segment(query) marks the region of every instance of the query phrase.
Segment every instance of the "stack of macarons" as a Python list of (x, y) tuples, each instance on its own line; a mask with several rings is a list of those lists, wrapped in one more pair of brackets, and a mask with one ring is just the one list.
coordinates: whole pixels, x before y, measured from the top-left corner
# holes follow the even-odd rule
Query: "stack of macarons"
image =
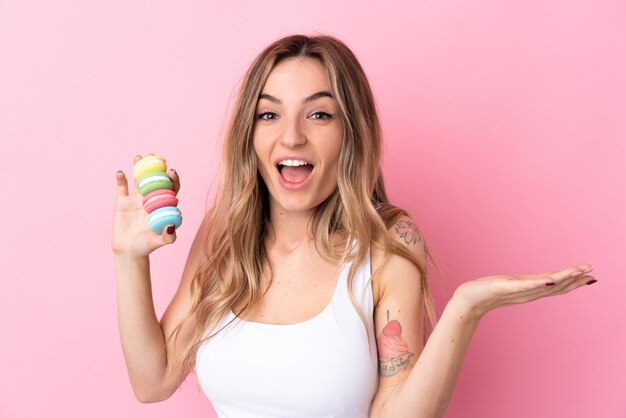
[(182, 216), (180, 210), (177, 208), (178, 200), (173, 190), (173, 184), (166, 171), (167, 170), (166, 161), (161, 157), (154, 155), (148, 155), (135, 163), (134, 168), (134, 175), (137, 180), (137, 187), (140, 193), (143, 197), (143, 206), (149, 215), (148, 220), (151, 230), (160, 234), (166, 226), (172, 225), (176, 228), (180, 227), (182, 223)]

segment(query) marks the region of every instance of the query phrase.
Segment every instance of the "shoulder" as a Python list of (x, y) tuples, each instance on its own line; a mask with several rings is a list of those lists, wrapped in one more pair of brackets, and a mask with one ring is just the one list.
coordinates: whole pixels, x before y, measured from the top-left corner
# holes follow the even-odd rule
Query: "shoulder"
[[(397, 288), (413, 287), (417, 284), (421, 284), (421, 273), (415, 264), (402, 255), (386, 252), (384, 248), (374, 245), (371, 249), (371, 259), (372, 281), (374, 293), (374, 301), (376, 305), (391, 286)], [(387, 230), (390, 239), (405, 249), (425, 268), (427, 251), (424, 238), (419, 228), (410, 216), (402, 215)]]

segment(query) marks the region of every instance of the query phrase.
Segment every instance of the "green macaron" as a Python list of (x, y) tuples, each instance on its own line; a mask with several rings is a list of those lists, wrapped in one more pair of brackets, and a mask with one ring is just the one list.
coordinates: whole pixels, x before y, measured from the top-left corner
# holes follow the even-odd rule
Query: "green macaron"
[(139, 178), (138, 181), (137, 186), (141, 195), (144, 196), (153, 191), (160, 189), (173, 189), (173, 184), (171, 180), (167, 174), (163, 172), (149, 172)]

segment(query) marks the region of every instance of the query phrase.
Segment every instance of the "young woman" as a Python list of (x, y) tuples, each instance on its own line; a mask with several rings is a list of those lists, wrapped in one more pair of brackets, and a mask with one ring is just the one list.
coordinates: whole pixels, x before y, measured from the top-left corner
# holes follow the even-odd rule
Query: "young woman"
[[(168, 399), (192, 371), (220, 417), (441, 417), (450, 399), (466, 349), (481, 318), (495, 308), (565, 293), (592, 282), (588, 264), (536, 275), (483, 277), (460, 285), (437, 323), (426, 277), (428, 249), (422, 235), (407, 213), (388, 202), (380, 166), (381, 142), (380, 126), (368, 80), (354, 55), (340, 40), (327, 36), (308, 37), (297, 35), (277, 40), (257, 57), (243, 80), (225, 140), (221, 181), (215, 204), (204, 219), (192, 245), (179, 288), (160, 321), (156, 318), (151, 293), (149, 253), (176, 240), (173, 227), (158, 235), (149, 230), (137, 187), (130, 195), (124, 172), (118, 172), (112, 243), (117, 269), (119, 328), (129, 376), (137, 398), (144, 403)], [(169, 170), (177, 192), (181, 186), (177, 172)]]

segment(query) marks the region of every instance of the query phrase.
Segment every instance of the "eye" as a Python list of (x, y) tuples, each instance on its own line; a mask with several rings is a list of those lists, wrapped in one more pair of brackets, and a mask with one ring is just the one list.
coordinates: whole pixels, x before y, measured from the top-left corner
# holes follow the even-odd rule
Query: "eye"
[(264, 113), (257, 114), (256, 117), (257, 119), (265, 121), (273, 120), (278, 118), (278, 116), (276, 113), (272, 112), (262, 112)]
[(327, 120), (332, 118), (334, 116), (330, 114), (322, 111), (319, 112), (315, 112), (309, 116), (313, 119), (322, 120)]

